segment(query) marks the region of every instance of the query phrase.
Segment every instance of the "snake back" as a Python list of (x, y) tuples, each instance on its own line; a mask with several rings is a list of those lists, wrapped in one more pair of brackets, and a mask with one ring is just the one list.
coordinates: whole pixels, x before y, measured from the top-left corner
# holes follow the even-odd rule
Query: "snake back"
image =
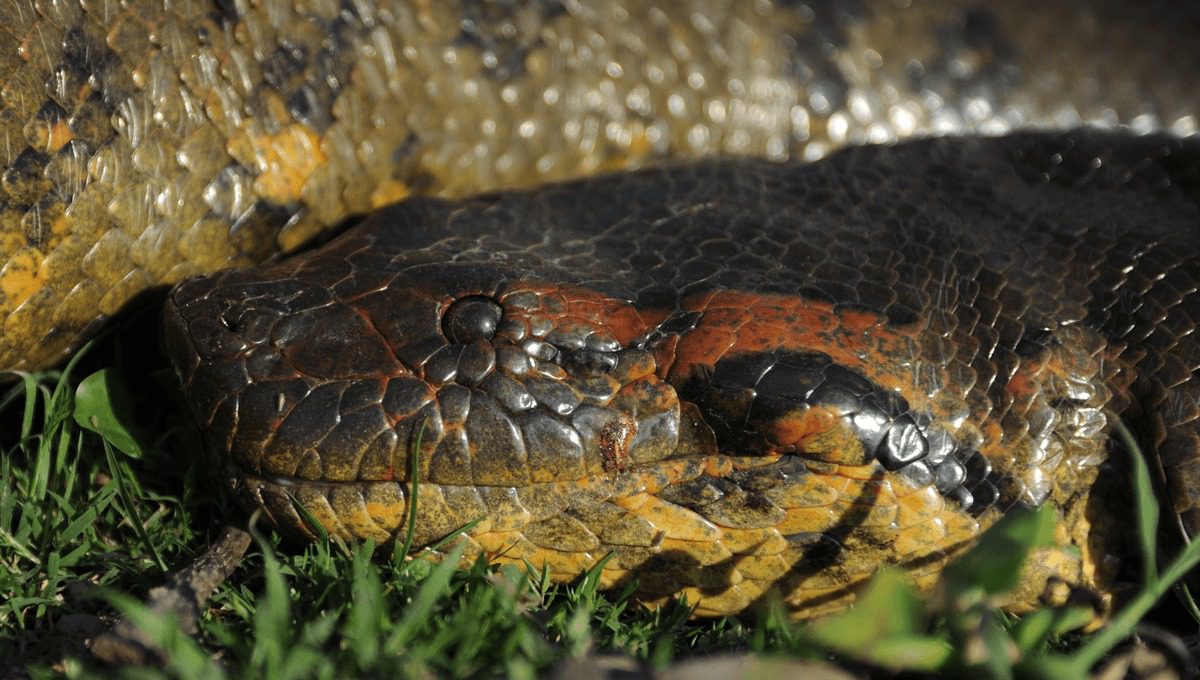
[(0, 370), (32, 370), (57, 362), (143, 291), (216, 269), (258, 263), (348, 219), (412, 195), (460, 196), (639, 166), (660, 160), (730, 154), (814, 160), (843, 145), (886, 142), (933, 134), (1001, 134), (1021, 127), (1118, 126), (1189, 134), (1196, 129), (1198, 68), (1197, 17), (1184, 4), (1169, 2), (892, 2), (556, 1), (516, 3), (295, 0), (167, 2), (163, 0), (13, 0), (0, 7)]

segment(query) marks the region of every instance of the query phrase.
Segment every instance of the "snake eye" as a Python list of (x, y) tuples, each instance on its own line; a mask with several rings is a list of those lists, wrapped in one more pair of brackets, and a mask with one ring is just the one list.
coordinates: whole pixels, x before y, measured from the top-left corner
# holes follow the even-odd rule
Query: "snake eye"
[(450, 305), (443, 317), (443, 332), (453, 343), (465, 345), (492, 339), (503, 312), (499, 304), (490, 298), (479, 296), (472, 296), (457, 300)]

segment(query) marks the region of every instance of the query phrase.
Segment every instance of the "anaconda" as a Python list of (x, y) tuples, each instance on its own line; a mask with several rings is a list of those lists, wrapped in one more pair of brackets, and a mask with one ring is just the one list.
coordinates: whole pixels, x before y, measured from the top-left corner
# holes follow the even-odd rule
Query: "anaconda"
[[(1186, 135), (1194, 130), (1196, 49), (1184, 27), (1195, 20), (1172, 6), (1042, 6), (953, 4), (898, 6), (864, 3), (681, 3), (677, 5), (547, 2), (517, 8), (443, 3), (317, 3), (294, 5), (284, 2), (173, 5), (52, 2), (8, 5), (4, 24), (14, 47), (0, 64), (7, 165), (3, 178), (3, 250), (7, 262), (0, 271), (0, 306), (5, 316), (0, 344), (1, 366), (26, 369), (55, 359), (142, 288), (200, 271), (258, 260), (350, 215), (417, 193), (456, 195), (636, 165), (658, 158), (733, 153), (814, 160), (845, 143), (886, 142), (921, 134), (976, 132), (998, 135), (1023, 126), (1124, 125), (1138, 131), (1167, 130)], [(810, 598), (828, 577), (826, 602), (844, 602), (846, 586), (877, 557), (889, 559), (904, 552), (864, 528), (886, 516), (888, 504), (878, 500), (884, 486), (938, 494), (915, 511), (925, 512), (939, 503), (957, 503), (971, 519), (961, 519), (953, 507), (930, 522), (947, 528), (944, 536), (965, 541), (977, 523), (1014, 504), (1049, 499), (1083, 514), (1085, 496), (1055, 498), (1055, 489), (1085, 488), (1104, 452), (1098, 438), (1084, 447), (1093, 454), (1056, 467), (1038, 457), (1062, 461), (1061, 419), (1070, 417), (1082, 434), (1105, 430), (1130, 401), (1138, 410), (1160, 403), (1160, 391), (1169, 396), (1167, 415), (1149, 417), (1151, 443), (1183, 442), (1169, 468), (1177, 490), (1172, 502), (1182, 511), (1188, 511), (1186, 467), (1194, 457), (1187, 429), (1195, 402), (1186, 373), (1196, 369), (1186, 340), (1177, 353), (1163, 347), (1141, 348), (1101, 314), (1026, 316), (1027, 307), (1005, 307), (1011, 290), (1026, 293), (1058, 279), (1018, 278), (962, 284), (998, 296), (973, 322), (982, 338), (945, 331), (938, 340), (919, 334), (909, 340), (921, 348), (918, 357), (952, 356), (979, 346), (999, 348), (973, 362), (946, 363), (962, 382), (948, 384), (962, 392), (958, 409), (934, 399), (946, 375), (905, 386), (897, 373), (909, 367), (870, 370), (851, 359), (852, 350), (795, 343), (794, 333), (761, 357), (745, 356), (723, 365), (718, 345), (722, 331), (711, 330), (712, 313), (695, 320), (683, 312), (699, 302), (677, 298), (684, 290), (660, 291), (658, 312), (677, 306), (682, 315), (657, 320), (667, 325), (652, 327), (653, 307), (628, 305), (639, 301), (605, 283), (595, 289), (557, 270), (543, 273), (542, 286), (575, 286), (604, 297), (595, 301), (617, 317), (589, 321), (612, 329), (598, 347), (559, 347), (553, 343), (527, 357), (545, 371), (576, 369), (604, 376), (543, 395), (526, 390), (541, 408), (547, 403), (560, 422), (575, 409), (641, 405), (649, 411), (607, 421), (600, 413), (582, 426), (578, 459), (586, 478), (615, 483), (603, 476), (630, 473), (636, 463), (660, 470), (644, 498), (661, 513), (679, 507), (685, 520), (705, 498), (731, 522), (749, 522), (754, 508), (777, 515), (766, 503), (769, 479), (781, 479), (773, 495), (804, 488), (796, 479), (833, 479), (819, 458), (796, 465), (797, 451), (851, 457), (836, 463), (863, 469), (843, 477), (862, 492), (841, 499), (859, 498), (837, 531), (783, 531), (788, 548), (755, 563), (744, 550), (750, 535), (713, 541), (708, 518), (688, 533), (673, 521), (652, 533), (647, 547), (634, 521), (628, 547), (647, 549), (620, 562), (635, 565), (638, 576), (660, 573), (661, 593), (687, 585), (698, 590), (710, 611), (731, 611), (755, 596), (746, 574), (774, 574), (802, 612), (821, 610)], [(917, 306), (915, 297), (894, 308), (879, 304), (894, 284), (888, 258), (874, 253), (864, 261), (841, 253), (826, 263), (810, 262), (821, 285), (725, 287), (718, 303), (736, 303), (781, 322), (821, 313), (851, 325), (884, 319), (896, 342), (922, 322), (917, 313), (940, 309)], [(813, 387), (800, 403), (796, 392), (771, 395), (776, 433), (759, 432), (745, 390), (758, 390), (758, 383), (742, 384), (759, 368), (776, 376), (820, 376), (826, 392), (848, 391), (859, 411)], [(241, 467), (239, 474), (251, 498), (271, 484), (340, 479), (352, 474), (338, 456), (305, 456), (306, 466)], [(722, 192), (695, 179), (697, 171), (732, 180), (730, 174), (747, 173), (736, 185), (802, 170), (734, 163), (678, 170), (679, 176), (647, 175), (645, 191), (670, 199), (679, 181), (698, 191)], [(363, 508), (382, 511), (385, 521), (376, 526), (360, 522), (359, 502), (334, 500), (339, 512), (322, 513), (323, 520), (362, 527), (364, 536), (387, 534), (403, 504), (402, 470), (391, 469), (391, 495), (373, 499)], [(574, 546), (591, 546), (567, 514), (554, 528), (524, 519), (529, 507), (513, 507), (509, 516), (532, 546), (551, 545), (545, 559), (561, 559)], [(496, 486), (467, 483), (463, 471), (448, 484), (477, 489), (529, 488), (558, 478), (561, 462), (527, 461), (524, 468), (510, 460), (478, 478), (505, 482)], [(1172, 310), (1170, 332), (1187, 339), (1188, 307), (1139, 296), (1155, 287), (1153, 281), (1133, 287), (1112, 285), (1116, 311), (1148, 301)], [(507, 416), (498, 411), (484, 426), (463, 412), (457, 442), (468, 450), (453, 460), (470, 460), (470, 442), (501, 436)], [(441, 312), (464, 317), (464, 338), (478, 332), (478, 318), (505, 319), (503, 304), (497, 317), (493, 293)], [(988, 343), (1027, 338), (1024, 329), (1047, 324), (1022, 347), (1063, 375), (1043, 382), (1018, 367), (1031, 364), (1014, 346)], [(1142, 274), (1135, 265), (1108, 270), (1095, 263), (1063, 259), (1059, 266), (1085, 269), (1075, 281)], [(1105, 388), (1083, 396), (1070, 390), (1092, 368), (1079, 368), (1072, 351), (1094, 358), (1106, 382), (1085, 382)], [(510, 446), (526, 451), (559, 442), (571, 453), (567, 431), (542, 419), (541, 441)], [(930, 575), (949, 546), (924, 533), (909, 544), (931, 547), (930, 566), (909, 564), (914, 574)], [(215, 403), (234, 404), (214, 387), (192, 382), (202, 416), (215, 416)], [(1148, 156), (1126, 151), (1118, 163), (1138, 177), (1144, 163), (1153, 168), (1156, 148), (1141, 147)], [(860, 169), (844, 167), (853, 154), (810, 172), (860, 182)], [(870, 295), (852, 284), (851, 262), (880, 270)], [(1099, 548), (1075, 567), (1087, 581), (1116, 553)], [(682, 359), (661, 356), (671, 333), (697, 344)], [(1040, 188), (1025, 199), (999, 186), (1001, 199), (994, 208), (1029, 208)], [(996, 235), (996, 251), (984, 240), (974, 245), (1000, 258), (1013, 257), (1014, 244)], [(680, 268), (702, 277), (678, 281), (698, 285), (714, 259), (708, 255)], [(1042, 164), (1049, 177), (1064, 159), (1078, 157), (1068, 150), (1051, 153)], [(981, 169), (967, 162), (965, 171), (996, 170), (1002, 149), (987, 151)], [(303, 483), (319, 510), (321, 496), (343, 487)], [(763, 252), (740, 252), (738, 262), (757, 258), (768, 264), (776, 253), (766, 241)], [(1024, 422), (1012, 409), (1025, 403), (1038, 405), (1039, 420)], [(616, 375), (633, 382), (618, 386), (606, 405), (601, 386)], [(904, 176), (904, 155), (922, 154), (909, 148), (883, 165)], [(819, 235), (838, 231), (807, 228), (814, 254), (826, 245)], [(529, 405), (518, 389), (507, 386), (508, 408)], [(798, 549), (816, 560), (779, 571)], [(996, 462), (1006, 455), (1028, 466), (1010, 474)], [(593, 558), (592, 548), (580, 549), (563, 573)], [(558, 490), (574, 499), (584, 487), (579, 476)], [(771, 220), (743, 205), (743, 217), (769, 228)], [(610, 194), (604, 203), (642, 205), (627, 194)], [(585, 446), (600, 452), (600, 471), (588, 467)], [(1168, 378), (1145, 378), (1157, 360), (1162, 359)], [(814, 210), (840, 194), (831, 187), (828, 196), (810, 195)], [(1105, 168), (1109, 155), (1100, 152), (1078, 156)], [(733, 571), (723, 550), (746, 558), (744, 567)], [(580, 253), (566, 252), (553, 256), (562, 270)], [(1091, 536), (1078, 513), (1066, 526)], [(334, 343), (347, 361), (363, 350)], [(765, 309), (760, 293), (779, 296), (778, 305)], [(1019, 440), (1018, 450), (1002, 452), (996, 442)], [(240, 452), (268, 445), (262, 440), (237, 444)], [(643, 326), (627, 325), (630, 308), (637, 309)], [(905, 356), (903, 348), (888, 345), (888, 361)], [(1150, 278), (1168, 279), (1169, 271), (1150, 266)], [(1087, 178), (1097, 174), (1072, 168), (1067, 177)], [(1162, 187), (1151, 186), (1146, 203), (1162, 196)], [(697, 198), (690, 205), (700, 216), (709, 208)], [(735, 381), (707, 389), (702, 386), (721, 377)], [(888, 215), (892, 223), (910, 226), (905, 215)], [(949, 270), (929, 271), (930, 279), (955, 275)], [(917, 161), (911, 168), (921, 171), (940, 166)], [(218, 419), (213, 437), (232, 428)], [(519, 530), (492, 523), (493, 534)], [(1167, 212), (1179, 208), (1179, 198), (1167, 198)], [(1016, 439), (1000, 436), (1024, 428), (1030, 430)], [(1172, 280), (1183, 301), (1192, 293)], [(811, 441), (817, 432), (828, 433), (824, 445)], [(808, 569), (810, 580), (788, 584), (785, 579), (802, 577)], [(494, 243), (497, 258), (512, 244)], [(945, 225), (928, 233), (931, 237), (949, 234)], [(237, 380), (214, 369), (217, 382)], [(648, 394), (619, 394), (625, 389), (648, 389)], [(635, 351), (645, 352), (640, 364), (630, 364)], [(1122, 230), (1141, 223), (1134, 220), (1111, 227)], [(628, 180), (603, 180), (632, 190)], [(1187, 158), (1188, 152), (1172, 151), (1170, 159)], [(1137, 380), (1150, 381), (1149, 391), (1138, 389)], [(818, 505), (814, 506), (811, 516), (828, 516)], [(1167, 169), (1164, 176), (1173, 182), (1177, 168)], [(265, 471), (264, 488), (252, 476)], [(541, 530), (542, 544), (526, 535)], [(1157, 331), (1144, 333), (1169, 345)], [(862, 162), (881, 160), (864, 151)], [(857, 450), (863, 457), (858, 464), (849, 463)], [(1047, 246), (1056, 253), (1066, 246), (1057, 243)], [(739, 479), (762, 488), (739, 487)], [(981, 365), (994, 361), (994, 375)], [(676, 409), (676, 435), (669, 434)], [(445, 417), (438, 437), (447, 437)], [(969, 380), (963, 365), (978, 373)], [(920, 273), (909, 287), (920, 289)], [(936, 179), (917, 177), (917, 186)], [(754, 528), (720, 525), (731, 531)], [(1187, 255), (1185, 244), (1171, 252)], [(412, 419), (397, 419), (404, 429)], [(1087, 228), (1088, 236), (1106, 232)], [(287, 525), (286, 511), (276, 517)], [(857, 516), (877, 512), (873, 520)], [(738, 417), (748, 426), (738, 431)]]
[(1118, 417), (1136, 424), (1162, 460), (1174, 506), (1189, 531), (1197, 529), (1200, 452), (1200, 204), (1200, 146), (1188, 141), (1079, 132), (980, 140), (949, 139), (845, 150), (812, 165), (728, 160), (692, 163), (456, 202), (419, 198), (382, 211), (318, 251), (257, 270), (233, 270), (181, 283), (167, 302), (167, 336), (172, 358), (212, 449), (222, 454), (239, 496), (294, 536), (314, 535), (301, 504), (334, 536), (388, 541), (403, 533), (417, 478), (416, 545), (426, 545), (477, 519), (464, 538), (475, 554), (548, 567), (555, 578), (574, 578), (611, 552), (600, 579), (608, 586), (636, 579), (647, 602), (684, 593), (701, 614), (736, 613), (775, 588), (798, 616), (819, 614), (852, 602), (855, 587), (884, 564), (901, 564), (919, 583), (930, 584), (953, 554), (1011, 508), (1049, 503), (1059, 511), (1061, 550), (1039, 556), (1040, 575), (1104, 590), (1122, 556), (1112, 514), (1114, 500), (1130, 492), (1109, 460), (1109, 436)]

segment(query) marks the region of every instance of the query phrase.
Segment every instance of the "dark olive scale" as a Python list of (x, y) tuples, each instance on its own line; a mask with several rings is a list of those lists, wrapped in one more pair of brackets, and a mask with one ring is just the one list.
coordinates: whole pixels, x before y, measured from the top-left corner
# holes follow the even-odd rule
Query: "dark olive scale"
[(536, 377), (525, 382), (525, 386), (537, 401), (541, 405), (559, 415), (565, 415), (570, 413), (582, 402), (582, 398), (576, 390), (562, 382)]
[(487, 377), (495, 366), (495, 353), (490, 343), (483, 341), (477, 341), (466, 346), (459, 357), (459, 361), (456, 380), (462, 384), (470, 386), (477, 385)]
[(585, 374), (602, 374), (610, 371), (618, 364), (618, 357), (612, 351), (604, 351), (586, 350), (579, 348), (562, 350), (559, 354), (560, 364), (565, 368), (576, 370)]
[(424, 365), (424, 378), (434, 384), (445, 384), (453, 381), (457, 378), (459, 359), (463, 352), (463, 347), (459, 345), (448, 345), (438, 350)]

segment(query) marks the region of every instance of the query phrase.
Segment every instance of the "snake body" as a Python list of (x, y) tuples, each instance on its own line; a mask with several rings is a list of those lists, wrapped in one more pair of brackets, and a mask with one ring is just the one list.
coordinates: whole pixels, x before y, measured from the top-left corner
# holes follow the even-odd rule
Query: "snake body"
[[(647, 602), (686, 592), (702, 614), (737, 612), (776, 588), (801, 617), (849, 603), (855, 585), (883, 563), (898, 563), (927, 585), (949, 557), (1010, 508), (1048, 501), (1060, 510), (1062, 551), (1041, 555), (1045, 574), (1105, 590), (1124, 550), (1103, 505), (1123, 488), (1110, 471), (1107, 437), (1118, 416), (1137, 422), (1162, 471), (1163, 496), (1186, 534), (1194, 533), (1197, 447), (1195, 147), (1196, 102), (1195, 18), (1170, 5), (792, 2), (404, 3), (76, 3), (6, 4), (0, 99), (5, 169), (0, 179), (0, 367), (28, 370), (57, 360), (143, 289), (223, 267), (251, 265), (356, 215), (417, 194), (456, 197), (686, 158), (690, 163), (454, 202), (423, 198), (384, 210), (322, 251), (257, 272), (241, 270), (183, 284), (168, 303), (168, 343), (197, 415), (241, 496), (291, 533), (307, 535), (289, 492), (339, 535), (390, 539), (410, 508), (410, 466), (419, 466), (418, 541), (423, 544), (481, 517), (465, 542), (498, 559), (532, 559), (569, 578), (611, 551), (604, 584), (636, 579)], [(1081, 124), (1125, 128), (1122, 134), (1088, 132), (932, 141), (830, 153), (843, 145)], [(713, 155), (759, 156), (766, 160), (702, 160)]]
[(463, 195), (647, 164), (657, 159), (732, 154), (813, 160), (842, 145), (892, 141), (925, 134), (1000, 133), (1025, 126), (1120, 125), (1188, 133), (1195, 129), (1197, 72), (1196, 19), (1175, 3), (1075, 2), (845, 2), (549, 0), (527, 3), (282, 0), (167, 3), (160, 0), (13, 0), (0, 11), (0, 369), (30, 370), (55, 362), (141, 291), (198, 273), (258, 262), (348, 218), (414, 194)]
[(573, 578), (613, 552), (600, 577), (606, 586), (636, 578), (647, 601), (684, 593), (702, 615), (738, 612), (775, 588), (799, 616), (819, 614), (851, 602), (855, 586), (884, 564), (897, 564), (928, 585), (948, 558), (1012, 507), (1050, 503), (1061, 513), (1060, 541), (1078, 551), (1041, 556), (1045, 574), (1104, 590), (1116, 564), (1111, 503), (1128, 490), (1110, 478), (1108, 440), (1116, 417), (1136, 421), (1162, 459), (1182, 520), (1195, 529), (1194, 472), (1200, 459), (1200, 347), (1193, 331), (1200, 309), (1200, 147), (1191, 143), (1080, 132), (983, 140), (941, 140), (845, 150), (813, 165), (727, 160), (687, 164), (463, 201), (413, 200), (382, 211), (320, 250), (263, 269), (233, 270), (183, 283), (169, 297), (166, 326), (175, 364), (213, 450), (222, 452), (238, 495), (293, 535), (313, 536), (293, 498), (335, 536), (386, 541), (404, 532), (417, 470), (416, 543), (423, 546), (477, 519), (463, 541), (492, 558), (548, 566), (556, 578)]

